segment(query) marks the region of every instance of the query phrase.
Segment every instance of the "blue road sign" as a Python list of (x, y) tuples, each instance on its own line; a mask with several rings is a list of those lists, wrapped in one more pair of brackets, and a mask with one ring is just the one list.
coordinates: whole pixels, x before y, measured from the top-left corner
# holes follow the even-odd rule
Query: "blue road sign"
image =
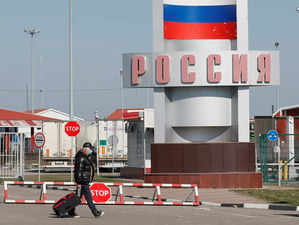
[(270, 130), (267, 135), (268, 140), (272, 142), (276, 141), (278, 138), (278, 132), (275, 130)]

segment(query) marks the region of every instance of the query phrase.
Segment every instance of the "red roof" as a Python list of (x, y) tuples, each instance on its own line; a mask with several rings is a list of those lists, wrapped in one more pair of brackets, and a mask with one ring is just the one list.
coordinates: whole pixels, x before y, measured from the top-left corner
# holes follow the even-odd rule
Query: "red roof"
[[(34, 112), (35, 114), (48, 110), (48, 108), (44, 108), (40, 109), (34, 109)], [(23, 113), (32, 113), (32, 110), (28, 110)]]
[(286, 116), (299, 116), (299, 105), (292, 105), (290, 106), (282, 107), (273, 114), (273, 117)]
[(107, 117), (106, 116), (106, 120), (123, 120), (121, 119), (128, 120), (133, 120), (140, 119), (139, 112), (143, 110), (142, 108), (137, 108), (133, 109), (118, 109), (111, 114)]
[(30, 113), (26, 113), (13, 111), (4, 109), (0, 109), (0, 120), (32, 120), (49, 121), (49, 120), (54, 121), (58, 119), (55, 119), (47, 117), (36, 115), (34, 115)]
[(57, 119), (50, 118), (48, 117), (40, 116), (29, 113), (18, 112), (4, 109), (0, 109), (0, 126), (5, 127), (13, 127), (32, 126), (36, 126), (40, 124), (40, 121), (57, 121)]

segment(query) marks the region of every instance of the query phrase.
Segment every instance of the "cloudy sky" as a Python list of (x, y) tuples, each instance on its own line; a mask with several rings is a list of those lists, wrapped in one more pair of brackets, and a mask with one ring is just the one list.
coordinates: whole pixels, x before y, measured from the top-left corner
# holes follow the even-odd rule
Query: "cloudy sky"
[[(121, 107), (120, 81), (119, 70), (121, 66), (121, 54), (128, 52), (150, 52), (152, 47), (152, 19), (151, 0), (104, 1), (94, 0), (73, 0), (73, 61), (75, 94), (74, 99), (74, 110), (76, 115), (89, 119), (93, 118), (93, 112), (99, 110), (101, 117), (106, 116), (117, 108)], [(35, 108), (52, 107), (69, 113), (68, 76), (68, 0), (0, 0), (1, 5), (0, 11), (0, 108), (23, 111), (30, 107), (30, 94), (27, 102), (26, 87), (31, 88), (30, 62), (30, 37), (24, 33), (24, 28), (36, 28), (41, 31), (33, 45), (36, 76)], [(280, 43), (279, 49), (281, 52), (281, 67), (280, 106), (299, 104), (299, 56), (299, 13), (296, 13), (296, 8), (299, 4), (299, 0), (249, 0), (249, 16), (250, 50), (267, 50), (274, 49), (274, 43), (277, 39)], [(276, 94), (277, 88), (252, 88), (251, 97), (251, 115), (271, 115), (271, 105), (276, 105)], [(124, 94), (124, 107), (149, 107), (153, 105), (151, 91), (138, 89), (125, 89)]]

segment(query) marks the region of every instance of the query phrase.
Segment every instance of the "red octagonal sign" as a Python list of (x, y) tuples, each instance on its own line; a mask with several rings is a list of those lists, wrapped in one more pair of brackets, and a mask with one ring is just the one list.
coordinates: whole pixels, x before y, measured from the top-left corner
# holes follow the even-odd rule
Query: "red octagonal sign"
[(102, 183), (96, 183), (92, 185), (91, 184), (90, 189), (92, 194), (92, 198), (95, 203), (102, 203), (106, 202), (110, 199), (111, 195), (111, 191), (109, 187)]
[(75, 121), (69, 121), (65, 126), (65, 131), (68, 136), (73, 136), (71, 137), (77, 136), (77, 135), (80, 131), (80, 125)]

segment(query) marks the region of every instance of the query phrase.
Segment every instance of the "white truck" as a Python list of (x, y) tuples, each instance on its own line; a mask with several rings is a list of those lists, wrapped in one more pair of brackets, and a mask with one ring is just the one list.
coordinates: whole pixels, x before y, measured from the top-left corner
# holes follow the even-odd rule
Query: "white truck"
[[(80, 127), (80, 133), (75, 137), (69, 137), (65, 132), (65, 125), (68, 121), (62, 122), (44, 122), (42, 125), (42, 132), (44, 133), (46, 141), (43, 150), (43, 167), (45, 171), (69, 171), (71, 167), (71, 159), (82, 146), (84, 142), (91, 142), (93, 146), (97, 147), (97, 128), (99, 133), (98, 141), (99, 147), (98, 158), (99, 166), (103, 168), (118, 168), (126, 166), (127, 162), (127, 134), (125, 130), (125, 125), (126, 121), (118, 120), (120, 121), (99, 121), (99, 123), (84, 121), (79, 121)], [(72, 148), (72, 140), (75, 147), (74, 151)]]

